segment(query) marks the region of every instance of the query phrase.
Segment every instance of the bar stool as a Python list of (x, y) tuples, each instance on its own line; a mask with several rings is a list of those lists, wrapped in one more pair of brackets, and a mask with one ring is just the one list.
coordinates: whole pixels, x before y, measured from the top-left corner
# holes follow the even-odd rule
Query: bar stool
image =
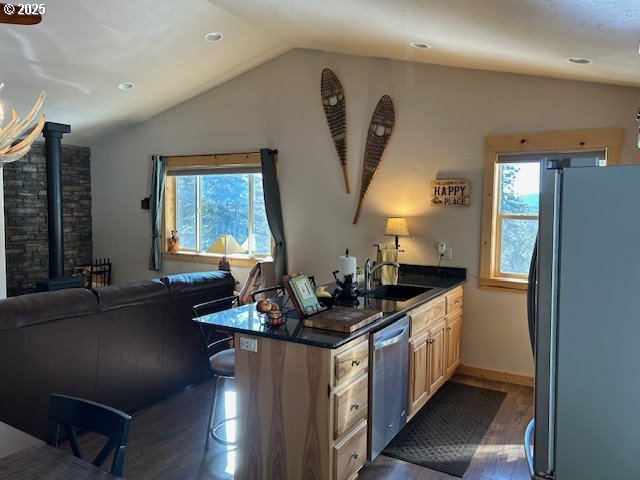
[[(232, 446), (236, 443), (223, 438), (217, 434), (217, 429), (235, 418), (227, 418), (214, 424), (215, 412), (217, 404), (217, 399), (219, 390), (225, 380), (235, 378), (235, 350), (232, 346), (233, 336), (220, 337), (221, 333), (212, 328), (207, 328), (205, 324), (198, 322), (204, 345), (209, 370), (216, 378), (213, 389), (206, 434), (205, 451), (209, 449), (210, 438), (225, 446)], [(238, 306), (238, 296), (235, 295), (196, 305), (192, 308), (194, 316), (198, 317)]]

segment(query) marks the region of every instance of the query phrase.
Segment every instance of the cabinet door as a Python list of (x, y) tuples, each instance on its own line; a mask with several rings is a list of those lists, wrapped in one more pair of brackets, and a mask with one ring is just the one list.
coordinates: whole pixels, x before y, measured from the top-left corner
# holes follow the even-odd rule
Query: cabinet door
[(463, 287), (459, 287), (451, 291), (446, 294), (446, 313), (448, 314), (458, 309), (462, 309), (463, 301)]
[(429, 382), (428, 395), (431, 395), (444, 383), (446, 371), (445, 362), (445, 321), (442, 319), (432, 325), (429, 329), (428, 352), (428, 364)]
[(423, 405), (427, 398), (429, 384), (427, 367), (428, 355), (428, 334), (423, 335), (409, 341), (410, 358), (409, 367), (409, 395), (408, 416), (410, 416), (418, 410)]
[(445, 315), (446, 309), (446, 297), (439, 297), (438, 299), (432, 300), (421, 306), (417, 307), (410, 311), (409, 315), (411, 316), (411, 326), (410, 337), (416, 337), (426, 331), (429, 323)]
[(445, 333), (446, 341), (446, 372), (447, 376), (451, 375), (460, 363), (461, 353), (461, 330), (462, 312), (459, 311), (446, 318), (446, 329)]

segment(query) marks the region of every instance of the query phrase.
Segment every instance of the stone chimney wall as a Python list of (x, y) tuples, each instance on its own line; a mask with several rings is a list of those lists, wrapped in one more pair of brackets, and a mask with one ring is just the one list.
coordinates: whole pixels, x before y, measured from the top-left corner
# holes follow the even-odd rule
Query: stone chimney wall
[[(34, 142), (31, 150), (28, 155), (17, 161), (3, 166), (4, 183), (7, 296), (14, 296), (35, 291), (35, 281), (48, 278), (48, 251), (46, 165), (44, 147), (44, 142)], [(63, 215), (64, 231), (65, 275), (71, 275), (75, 267), (92, 263), (91, 175), (90, 166), (91, 151), (88, 147), (71, 146), (62, 144)]]

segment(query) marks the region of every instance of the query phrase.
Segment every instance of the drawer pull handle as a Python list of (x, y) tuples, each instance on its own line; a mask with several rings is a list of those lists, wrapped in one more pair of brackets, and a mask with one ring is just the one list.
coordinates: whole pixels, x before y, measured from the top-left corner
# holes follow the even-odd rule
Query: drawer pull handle
[(360, 362), (360, 360), (359, 359), (356, 359), (352, 360), (352, 362), (351, 366), (353, 367), (354, 366), (359, 366)]
[(360, 409), (359, 408), (359, 404), (357, 403), (356, 403), (351, 406), (351, 410), (355, 409), (356, 410)]
[(357, 459), (358, 457), (358, 453), (356, 452), (355, 451), (352, 455), (353, 459)]
[(450, 325), (448, 328), (447, 326), (447, 330), (450, 330), (448, 331), (452, 330), (452, 328)]

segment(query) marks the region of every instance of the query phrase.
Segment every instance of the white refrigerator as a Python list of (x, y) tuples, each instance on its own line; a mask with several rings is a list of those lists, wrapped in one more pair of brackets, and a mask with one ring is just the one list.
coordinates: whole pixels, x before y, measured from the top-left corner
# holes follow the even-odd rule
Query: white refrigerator
[(534, 421), (525, 435), (525, 444), (533, 438), (533, 455), (529, 460), (532, 478), (564, 480), (640, 480), (640, 165), (602, 167), (574, 165), (567, 159), (543, 162), (541, 170), (540, 217), (537, 251), (537, 269), (532, 269), (530, 292), (530, 328), (534, 342), (535, 368)]

